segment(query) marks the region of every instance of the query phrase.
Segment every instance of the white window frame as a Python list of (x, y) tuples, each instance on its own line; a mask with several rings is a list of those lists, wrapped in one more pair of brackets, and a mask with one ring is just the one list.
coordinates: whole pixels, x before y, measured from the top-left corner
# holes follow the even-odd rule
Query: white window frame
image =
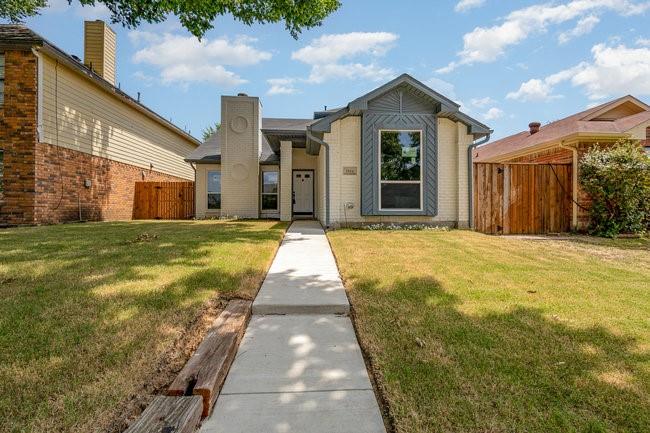
[[(280, 199), (279, 195), (280, 189), (280, 173), (279, 169), (271, 169), (267, 170), (261, 170), (260, 189), (260, 209), (262, 213), (275, 213), (279, 212), (280, 204)], [(273, 193), (264, 193), (264, 173), (277, 173), (277, 192)], [(263, 206), (263, 200), (262, 200), (265, 195), (274, 195), (278, 197), (276, 201), (277, 205), (275, 209), (264, 209)]]
[[(222, 185), (221, 178), (221, 170), (207, 170), (206, 175), (206, 208), (207, 212), (217, 212), (221, 211), (222, 205), (222, 193), (221, 189)], [(219, 173), (220, 179), (220, 189), (218, 192), (210, 191), (210, 183), (209, 181), (211, 173)], [(219, 201), (220, 205), (218, 209), (211, 209), (209, 206), (209, 194), (219, 194)]]
[[(424, 207), (423, 183), (424, 171), (423, 171), (425, 155), (425, 147), (423, 142), (424, 138), (424, 131), (421, 129), (378, 129), (378, 191), (379, 209), (380, 211), (395, 212), (419, 212), (423, 211)], [(382, 132), (418, 132), (420, 135), (420, 181), (390, 181), (382, 180), (382, 165), (381, 138)], [(381, 187), (383, 183), (388, 184), (420, 184), (420, 208), (389, 208), (385, 209), (382, 207), (381, 198), (382, 196)]]

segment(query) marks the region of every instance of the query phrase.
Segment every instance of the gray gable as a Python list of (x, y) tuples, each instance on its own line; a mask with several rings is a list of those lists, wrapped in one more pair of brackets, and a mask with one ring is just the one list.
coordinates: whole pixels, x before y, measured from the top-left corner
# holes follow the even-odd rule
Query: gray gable
[(420, 92), (415, 91), (413, 88), (407, 85), (402, 85), (368, 101), (367, 109), (370, 111), (399, 113), (410, 114), (434, 114), (438, 111), (439, 103)]

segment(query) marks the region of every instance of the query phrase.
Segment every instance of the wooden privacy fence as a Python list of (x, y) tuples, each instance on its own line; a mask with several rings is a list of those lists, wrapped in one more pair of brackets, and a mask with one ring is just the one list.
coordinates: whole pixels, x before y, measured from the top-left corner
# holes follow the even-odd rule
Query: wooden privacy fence
[(508, 164), (474, 163), (474, 227), (481, 232), (493, 234), (537, 234), (565, 232), (570, 230), (572, 210), (572, 168), (570, 164)]
[(194, 182), (136, 182), (135, 186), (133, 216), (134, 219), (160, 219), (175, 220), (189, 219), (194, 216)]

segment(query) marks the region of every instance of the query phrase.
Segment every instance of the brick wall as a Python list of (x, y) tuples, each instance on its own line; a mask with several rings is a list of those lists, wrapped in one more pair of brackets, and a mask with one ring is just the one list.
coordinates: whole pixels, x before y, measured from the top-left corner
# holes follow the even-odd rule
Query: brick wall
[(5, 51), (5, 62), (4, 104), (0, 105), (0, 147), (4, 152), (3, 192), (0, 196), (0, 223), (7, 224), (34, 223), (35, 170), (37, 123), (37, 58), (29, 51)]
[[(188, 181), (183, 179), (173, 176), (52, 145), (39, 143), (36, 147), (35, 218), (35, 223), (44, 224), (79, 220), (81, 211), (81, 219), (94, 221), (115, 220), (127, 220), (132, 218), (135, 181)], [(90, 181), (90, 186), (86, 186), (86, 180)]]
[[(187, 181), (176, 177), (53, 145), (38, 143), (37, 134), (37, 60), (31, 51), (6, 51), (5, 56), (5, 102), (0, 108), (0, 147), (4, 152), (3, 191), (0, 196), (0, 225), (45, 224), (80, 220), (79, 209), (83, 220), (123, 220), (132, 218), (134, 187), (136, 181)], [(90, 180), (90, 187), (85, 186), (86, 179)]]

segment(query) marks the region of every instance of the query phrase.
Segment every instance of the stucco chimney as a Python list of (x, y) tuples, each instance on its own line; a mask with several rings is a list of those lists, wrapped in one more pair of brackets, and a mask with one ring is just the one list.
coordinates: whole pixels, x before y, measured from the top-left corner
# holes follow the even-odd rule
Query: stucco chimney
[(113, 85), (115, 85), (116, 55), (116, 33), (103, 21), (98, 20), (94, 21), (84, 21), (84, 64)]
[(535, 134), (535, 133), (539, 132), (541, 125), (541, 123), (539, 122), (531, 122), (529, 125), (529, 130), (531, 135)]

